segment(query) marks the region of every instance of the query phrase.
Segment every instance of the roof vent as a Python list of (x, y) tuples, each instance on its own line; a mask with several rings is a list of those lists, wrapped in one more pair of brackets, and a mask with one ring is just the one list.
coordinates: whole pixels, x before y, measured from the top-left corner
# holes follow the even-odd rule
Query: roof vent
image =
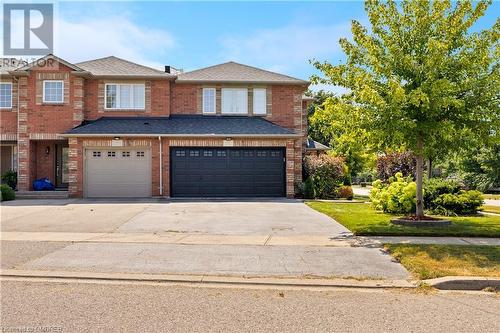
[(150, 125), (150, 123), (148, 122), (144, 122), (144, 125)]

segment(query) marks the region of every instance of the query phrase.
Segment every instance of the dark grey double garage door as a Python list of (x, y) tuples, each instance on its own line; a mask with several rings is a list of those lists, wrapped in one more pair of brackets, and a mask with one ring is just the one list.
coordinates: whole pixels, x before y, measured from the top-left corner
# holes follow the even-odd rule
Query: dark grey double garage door
[(285, 197), (285, 150), (281, 148), (180, 148), (171, 148), (170, 155), (171, 170), (170, 174), (171, 182), (171, 195), (176, 197)]

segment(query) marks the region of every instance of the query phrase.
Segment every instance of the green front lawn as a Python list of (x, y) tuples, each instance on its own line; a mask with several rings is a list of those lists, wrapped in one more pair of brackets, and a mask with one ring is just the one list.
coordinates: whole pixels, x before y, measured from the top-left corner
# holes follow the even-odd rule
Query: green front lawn
[(500, 206), (499, 206), (486, 205), (482, 206), (482, 211), (485, 212), (500, 214)]
[(392, 225), (389, 220), (395, 216), (375, 211), (369, 204), (361, 203), (336, 203), (328, 202), (310, 201), (305, 203), (312, 208), (331, 217), (343, 225), (357, 235), (371, 235), (400, 236), (404, 235), (409, 236), (449, 236), (472, 237), (500, 237), (500, 216), (485, 215), (479, 216), (448, 217), (454, 223), (448, 227), (430, 227), (422, 228)]
[(500, 277), (500, 246), (474, 246), (452, 245), (427, 245), (405, 244), (386, 244), (385, 247), (390, 253), (393, 256), (400, 261), (403, 266), (420, 279), (426, 279), (437, 278), (445, 276), (481, 276)]

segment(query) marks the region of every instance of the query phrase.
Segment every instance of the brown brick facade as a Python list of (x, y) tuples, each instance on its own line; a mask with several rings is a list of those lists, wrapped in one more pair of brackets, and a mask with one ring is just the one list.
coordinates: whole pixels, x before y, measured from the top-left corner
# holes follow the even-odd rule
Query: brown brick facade
[[(85, 177), (84, 168), (84, 163), (85, 149), (96, 148), (104, 148), (109, 147), (110, 149), (124, 147), (147, 147), (151, 149), (151, 159), (152, 191), (153, 196), (164, 196), (168, 197), (170, 193), (169, 175), (170, 169), (170, 147), (223, 147), (224, 139), (180, 138), (161, 138), (162, 152), (162, 191), (160, 191), (160, 142), (158, 138), (120, 138), (124, 146), (117, 147), (112, 145), (113, 139), (107, 138), (69, 138), (69, 155), (70, 159), (69, 166), (70, 173), (69, 178), (69, 192), (72, 197), (82, 197), (84, 188)], [(286, 149), (286, 191), (287, 197), (294, 197), (294, 185), (302, 180), (301, 159), (302, 159), (301, 140), (281, 139), (264, 139), (242, 138), (233, 140), (233, 147), (282, 147)]]
[[(221, 115), (221, 89), (225, 87), (244, 87), (248, 89), (248, 104), (249, 116), (252, 116), (253, 97), (253, 88), (266, 88), (266, 114), (264, 118), (301, 135), (303, 139), (233, 138), (233, 147), (286, 147), (286, 193), (288, 197), (294, 196), (294, 185), (302, 180), (302, 159), (307, 132), (306, 111), (302, 103), (303, 85), (295, 85), (217, 84), (213, 85), (177, 83), (164, 79), (152, 79), (116, 80), (77, 75), (72, 68), (60, 64), (49, 69), (32, 68), (28, 71), (28, 75), (10, 79), (13, 83), (13, 106), (11, 110), (0, 110), (0, 141), (17, 141), (18, 190), (30, 190), (35, 179), (47, 176), (54, 183), (56, 144), (65, 143), (69, 146), (69, 194), (74, 197), (82, 197), (84, 193), (84, 150), (90, 147), (111, 147), (112, 138), (65, 138), (62, 134), (79, 125), (85, 120), (94, 120), (100, 117), (127, 116), (162, 116), (167, 117), (173, 114), (202, 114), (202, 87), (216, 87), (216, 114)], [(174, 138), (162, 137), (161, 142), (163, 163), (160, 169), (160, 140), (156, 137), (149, 138), (121, 138), (126, 146), (148, 146), (151, 150), (151, 173), (152, 191), (154, 196), (170, 196), (169, 173), (170, 164), (169, 157), (170, 147), (190, 146), (207, 147), (223, 147), (223, 138)], [(145, 110), (106, 110), (104, 106), (104, 88), (106, 83), (145, 83)], [(64, 80), (64, 102), (59, 104), (43, 103), (43, 80)], [(163, 178), (160, 183), (160, 172)]]

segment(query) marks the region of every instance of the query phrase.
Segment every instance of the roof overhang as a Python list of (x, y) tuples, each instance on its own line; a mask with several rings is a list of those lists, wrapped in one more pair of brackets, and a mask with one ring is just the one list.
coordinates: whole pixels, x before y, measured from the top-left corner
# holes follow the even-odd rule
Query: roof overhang
[(94, 134), (96, 133), (89, 134), (67, 133), (65, 134), (59, 134), (60, 136), (69, 138), (76, 137), (91, 137), (95, 138), (104, 137), (161, 137), (170, 138), (168, 137), (177, 138), (242, 138), (299, 138), (302, 136), (299, 134), (233, 134), (229, 133), (225, 134), (159, 134), (161, 133), (156, 134), (150, 133), (146, 134), (116, 133), (110, 133)]
[(299, 81), (295, 82), (285, 81), (253, 81), (231, 80), (186, 80), (177, 78), (176, 83), (183, 84), (222, 84), (232, 84), (249, 85), (247, 84), (262, 85), (300, 85), (309, 86), (311, 82), (307, 81)]
[(90, 74), (92, 78), (105, 79), (124, 79), (122, 80), (131, 79), (135, 79), (156, 80), (174, 80), (178, 77), (174, 75), (137, 75), (124, 74), (110, 75), (111, 74), (102, 75)]

